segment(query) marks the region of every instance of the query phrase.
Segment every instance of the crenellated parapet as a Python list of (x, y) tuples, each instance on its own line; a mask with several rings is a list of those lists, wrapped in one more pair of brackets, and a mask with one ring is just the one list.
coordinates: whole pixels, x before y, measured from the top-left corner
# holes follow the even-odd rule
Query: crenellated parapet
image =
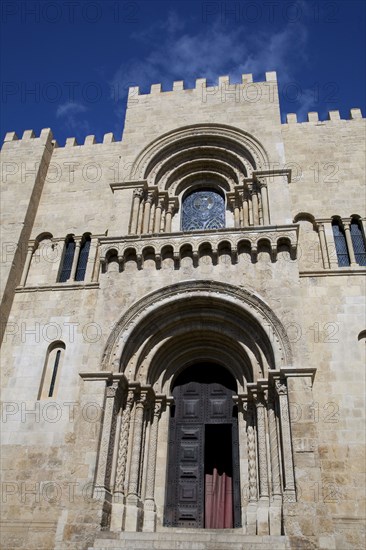
[(70, 137), (66, 139), (65, 147), (69, 148), (70, 147), (83, 146), (87, 147), (95, 145), (99, 145), (116, 143), (115, 137), (113, 133), (105, 133), (102, 142), (98, 143), (96, 140), (95, 135), (89, 135), (85, 137), (84, 144), (78, 144), (78, 143), (75, 137)]
[[(5, 135), (3, 147), (6, 149), (13, 148), (17, 148), (32, 145), (43, 145), (47, 143), (51, 144), (53, 148), (62, 148), (53, 137), (52, 131), (49, 127), (41, 130), (40, 134), (38, 137), (33, 130), (25, 130), (21, 139), (17, 136), (16, 132), (9, 132)], [(78, 143), (75, 137), (66, 137), (65, 148), (77, 147), (89, 147), (95, 145), (107, 145), (115, 143), (121, 143), (116, 141), (113, 133), (109, 132), (104, 135), (102, 142), (98, 143), (94, 135), (90, 135), (86, 136), (83, 144)]]
[(301, 122), (297, 120), (297, 113), (291, 113), (287, 114), (286, 119), (285, 125), (303, 124), (307, 124), (326, 125), (335, 122), (343, 122), (352, 120), (356, 120), (365, 119), (362, 115), (361, 109), (357, 108), (351, 108), (349, 114), (349, 119), (343, 119), (341, 118), (339, 110), (331, 110), (328, 112), (328, 116), (327, 120), (320, 120), (318, 112), (311, 111), (307, 115), (307, 121)]
[(15, 132), (8, 132), (5, 136), (3, 146), (4, 150), (13, 148), (14, 149), (32, 146), (49, 144), (54, 147), (58, 147), (57, 142), (53, 138), (52, 130), (49, 128), (42, 129), (38, 137), (33, 130), (25, 130), (20, 140)]
[[(234, 91), (246, 86), (251, 85), (252, 87), (258, 84), (263, 84), (263, 81), (259, 82), (253, 82), (253, 74), (243, 74), (240, 83), (231, 81), (229, 76), (221, 76), (219, 77), (216, 85), (207, 86), (207, 78), (200, 78), (196, 79), (194, 88), (186, 88), (184, 82), (185, 81), (174, 81), (170, 90), (162, 90), (162, 83), (152, 84), (150, 90), (150, 94), (141, 94), (139, 86), (129, 87), (128, 102), (134, 104), (139, 96), (150, 96), (154, 97), (163, 94), (180, 93), (196, 91), (196, 92), (201, 93), (207, 90), (207, 93), (215, 93), (219, 91)], [(265, 72), (265, 79), (264, 83), (277, 83), (277, 76), (275, 71)]]

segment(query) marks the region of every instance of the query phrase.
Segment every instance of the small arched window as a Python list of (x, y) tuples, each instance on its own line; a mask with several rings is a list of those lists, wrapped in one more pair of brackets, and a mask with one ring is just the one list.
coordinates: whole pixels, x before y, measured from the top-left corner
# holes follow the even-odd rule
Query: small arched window
[(62, 266), (59, 277), (59, 282), (66, 282), (70, 278), (73, 261), (74, 256), (75, 252), (75, 242), (72, 236), (67, 238), (65, 245), (65, 251)]
[(225, 201), (223, 196), (218, 192), (212, 189), (201, 189), (192, 192), (184, 198), (182, 210), (182, 221), (181, 225), (183, 231), (213, 229), (219, 229), (225, 227)]
[(364, 239), (360, 220), (353, 218), (350, 225), (350, 230), (353, 248), (356, 261), (360, 266), (366, 266), (366, 252), (365, 243)]
[(344, 230), (339, 219), (334, 219), (332, 222), (332, 227), (335, 245), (338, 263), (338, 266), (341, 267), (350, 266), (350, 261)]
[(85, 277), (90, 247), (91, 240), (89, 235), (87, 235), (83, 238), (82, 242), (76, 270), (75, 279), (77, 281), (83, 281)]
[(60, 341), (50, 344), (47, 351), (44, 369), (38, 399), (54, 397), (57, 391), (58, 381), (64, 353), (66, 347), (64, 343)]

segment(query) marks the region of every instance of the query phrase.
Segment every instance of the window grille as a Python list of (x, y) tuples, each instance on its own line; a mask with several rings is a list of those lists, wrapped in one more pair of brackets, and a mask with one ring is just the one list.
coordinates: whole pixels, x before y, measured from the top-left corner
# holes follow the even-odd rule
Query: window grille
[(350, 260), (347, 245), (343, 228), (338, 221), (333, 221), (332, 226), (334, 238), (337, 257), (339, 267), (343, 267), (350, 266)]
[(351, 237), (355, 256), (356, 262), (361, 266), (366, 266), (366, 251), (364, 238), (362, 232), (361, 226), (359, 221), (355, 219), (352, 219), (350, 226)]
[(204, 229), (217, 229), (225, 227), (225, 200), (218, 192), (211, 190), (200, 190), (193, 192), (184, 199), (182, 211), (182, 230), (186, 231)]
[(72, 266), (75, 250), (75, 243), (74, 239), (70, 238), (66, 243), (66, 248), (63, 260), (63, 263), (59, 278), (59, 282), (66, 282), (70, 278)]
[(81, 246), (79, 257), (76, 270), (75, 279), (77, 281), (83, 281), (85, 277), (90, 247), (90, 237), (86, 237), (84, 241)]

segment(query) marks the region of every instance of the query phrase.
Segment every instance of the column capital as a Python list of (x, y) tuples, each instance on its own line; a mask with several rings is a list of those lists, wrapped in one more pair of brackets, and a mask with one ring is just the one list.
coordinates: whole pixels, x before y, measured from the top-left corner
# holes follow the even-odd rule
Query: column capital
[(168, 202), (168, 206), (167, 210), (172, 214), (178, 209), (178, 198), (176, 197), (172, 198), (169, 198)]
[(155, 192), (151, 191), (148, 191), (146, 201), (151, 204), (153, 201), (155, 196)]
[(268, 378), (270, 385), (273, 385), (276, 381), (281, 380), (285, 380), (290, 377), (299, 377), (303, 378), (306, 377), (310, 377), (313, 384), (313, 382), (317, 369), (316, 367), (294, 367), (289, 366), (285, 367), (282, 367), (278, 370), (268, 370)]
[(133, 197), (135, 198), (139, 198), (141, 200), (143, 196), (144, 192), (145, 191), (141, 188), (135, 188), (133, 191)]

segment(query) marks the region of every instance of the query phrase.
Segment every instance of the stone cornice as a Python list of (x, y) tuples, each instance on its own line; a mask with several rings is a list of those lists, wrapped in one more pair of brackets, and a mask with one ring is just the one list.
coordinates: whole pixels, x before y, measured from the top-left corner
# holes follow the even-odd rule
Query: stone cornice
[(314, 277), (321, 277), (338, 276), (361, 275), (366, 275), (366, 268), (362, 266), (357, 266), (350, 268), (345, 268), (341, 267), (337, 269), (327, 269), (316, 271), (299, 271), (299, 278)]
[(74, 282), (72, 283), (55, 283), (52, 285), (43, 285), (33, 286), (17, 287), (15, 290), (16, 293), (36, 292), (57, 291), (83, 290), (99, 289), (99, 282), (83, 283), (83, 282), (78, 283)]

